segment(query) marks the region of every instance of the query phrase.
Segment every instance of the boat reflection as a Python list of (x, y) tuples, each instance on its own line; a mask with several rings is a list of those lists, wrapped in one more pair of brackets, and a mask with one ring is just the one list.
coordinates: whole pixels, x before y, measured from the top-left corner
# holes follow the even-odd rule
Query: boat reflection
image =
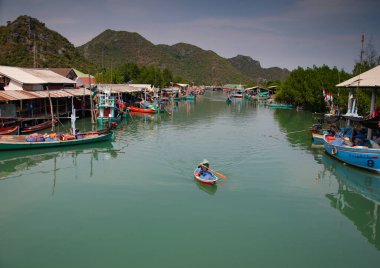
[(336, 176), (339, 185), (338, 192), (336, 193), (327, 194), (326, 196), (330, 201), (331, 206), (338, 210), (351, 221), (354, 223), (354, 224), (364, 237), (380, 251), (380, 211), (379, 207), (380, 203), (380, 176), (353, 168), (331, 158), (331, 157), (323, 153), (322, 160), (327, 170)]
[[(97, 161), (100, 153), (108, 153), (113, 158), (117, 157), (118, 152), (114, 150), (111, 141), (104, 142), (93, 144), (86, 144), (78, 146), (70, 146), (59, 148), (54, 148), (38, 149), (27, 151), (19, 150), (21, 151), (10, 151), (5, 154), (0, 154), (0, 181), (11, 177), (13, 173), (19, 172), (30, 169), (32, 167), (37, 166), (46, 161), (53, 160), (56, 164), (56, 159), (66, 156), (77, 158), (78, 156), (86, 154), (91, 156), (91, 161), (93, 160)], [(89, 174), (93, 174), (91, 170)]]
[(196, 185), (197, 185), (199, 189), (205, 192), (210, 195), (215, 195), (218, 186), (214, 184), (215, 185), (207, 185), (202, 183), (198, 181), (194, 178), (194, 181)]

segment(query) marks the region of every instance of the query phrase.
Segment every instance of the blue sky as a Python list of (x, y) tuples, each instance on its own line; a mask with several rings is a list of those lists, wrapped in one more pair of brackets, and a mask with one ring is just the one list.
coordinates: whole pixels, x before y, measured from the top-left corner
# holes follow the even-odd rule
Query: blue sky
[(179, 42), (186, 42), (207, 50), (213, 50), (222, 57), (229, 58), (240, 54), (249, 56), (259, 61), (263, 67), (279, 67), (293, 69), (299, 66), (304, 67), (320, 66), (324, 64), (351, 72), (355, 63), (359, 58), (361, 46), (361, 35), (365, 33), (365, 45), (371, 39), (376, 51), (380, 55), (380, 0), (285, 0), (281, 1), (267, 0), (258, 1), (238, 0), (231, 1), (201, 0), (106, 0), (100, 1), (78, 0), (53, 1), (49, 0), (0, 0), (0, 25), (6, 25), (6, 21), (12, 21), (21, 15), (31, 16), (45, 23), (47, 27), (60, 33), (76, 46), (82, 45), (107, 29), (137, 32), (154, 44), (165, 44), (172, 45)]

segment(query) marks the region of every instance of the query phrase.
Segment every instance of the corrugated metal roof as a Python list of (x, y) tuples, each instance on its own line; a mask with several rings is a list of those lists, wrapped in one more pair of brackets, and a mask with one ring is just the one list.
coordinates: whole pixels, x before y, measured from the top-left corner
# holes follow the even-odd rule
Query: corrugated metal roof
[(87, 89), (79, 88), (81, 89), (64, 89), (64, 91), (73, 96), (84, 96), (82, 95), (89, 96), (91, 93), (91, 91)]
[(18, 100), (33, 99), (40, 98), (34, 94), (33, 93), (21, 90), (7, 90), (9, 91), (4, 91), (0, 92), (4, 98), (7, 98), (7, 100)]
[(33, 75), (24, 71), (24, 69), (16, 67), (2, 66), (0, 66), (0, 74), (4, 76), (8, 77), (20, 83), (35, 84), (45, 84), (46, 82), (40, 78)]
[[(49, 92), (44, 90), (45, 91), (35, 91), (13, 90), (9, 90), (7, 91), (0, 91), (0, 101), (13, 101), (31, 99), (44, 98), (48, 98), (49, 96)], [(53, 98), (66, 98), (76, 96), (84, 96), (82, 95), (88, 96), (91, 94), (90, 90), (86, 89), (85, 90), (81, 89), (65, 89), (61, 90), (50, 90), (50, 97)]]
[(41, 98), (48, 98), (49, 96), (49, 92), (50, 92), (50, 97), (52, 98), (56, 98), (71, 97), (72, 95), (68, 93), (63, 90), (50, 90), (50, 91), (33, 91), (33, 93)]
[(8, 95), (3, 92), (5, 91), (0, 91), (0, 100), (3, 101), (7, 101), (18, 100), (18, 99)]
[(59, 84), (75, 84), (76, 82), (63, 76), (56, 73), (50, 70), (44, 69), (29, 69), (25, 68), (24, 71), (33, 75), (40, 78), (46, 82), (44, 83)]
[(71, 70), (74, 70), (71, 68), (50, 68), (48, 69), (56, 73), (65, 77), (67, 77)]
[(376, 88), (380, 87), (380, 65), (378, 66), (373, 68), (363, 73), (345, 81), (335, 86), (340, 87), (346, 87), (357, 88), (355, 87), (364, 88), (372, 87)]
[(40, 69), (22, 68), (18, 67), (0, 66), (0, 74), (18, 82), (24, 84), (45, 84), (49, 83), (54, 84), (75, 84), (76, 82), (58, 74), (50, 70), (44, 69)]
[(111, 90), (111, 93), (125, 93), (142, 92), (144, 89), (145, 88), (132, 86), (129, 84), (101, 84), (103, 85), (98, 85), (99, 90), (103, 91), (108, 88), (112, 89)]

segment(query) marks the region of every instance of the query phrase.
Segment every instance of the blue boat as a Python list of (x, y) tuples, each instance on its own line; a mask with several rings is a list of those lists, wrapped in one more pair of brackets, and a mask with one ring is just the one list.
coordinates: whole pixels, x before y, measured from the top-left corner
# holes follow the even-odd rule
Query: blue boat
[(324, 134), (323, 139), (324, 150), (330, 155), (348, 164), (365, 169), (376, 172), (380, 172), (380, 148), (375, 145), (377, 148), (370, 146), (374, 143), (369, 144), (366, 146), (352, 146), (352, 145), (348, 138), (343, 137), (338, 135)]
[(219, 179), (215, 174), (208, 170), (208, 171), (201, 173), (200, 174), (201, 168), (196, 168), (194, 171), (194, 176), (196, 180), (204, 184), (212, 185), (216, 183)]

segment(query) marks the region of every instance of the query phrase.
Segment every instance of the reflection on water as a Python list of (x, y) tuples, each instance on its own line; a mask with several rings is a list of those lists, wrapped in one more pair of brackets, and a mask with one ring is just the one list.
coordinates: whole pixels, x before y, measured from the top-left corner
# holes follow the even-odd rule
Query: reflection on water
[(380, 211), (379, 207), (380, 203), (380, 177), (376, 174), (369, 173), (347, 166), (325, 154), (322, 154), (322, 161), (329, 172), (336, 176), (339, 185), (337, 193), (326, 194), (326, 196), (330, 201), (331, 206), (338, 210), (351, 221), (352, 221), (364, 237), (380, 251)]
[(313, 123), (313, 118), (311, 117), (311, 113), (302, 111), (301, 112), (294, 109), (276, 109), (274, 112), (274, 118), (278, 121), (279, 125), (282, 130), (286, 135), (289, 142), (292, 146), (306, 149), (310, 148), (311, 144), (311, 135), (308, 129)]
[(215, 185), (207, 185), (202, 183), (198, 181), (194, 178), (194, 182), (195, 182), (199, 189), (205, 192), (210, 195), (214, 195), (216, 193), (218, 186), (214, 184)]
[[(74, 160), (83, 155), (91, 155), (91, 164), (89, 165), (90, 171), (90, 177), (92, 173), (92, 161), (99, 161), (99, 154), (106, 153), (112, 158), (116, 158), (118, 154), (118, 151), (112, 149), (112, 143), (109, 141), (90, 144), (85, 144), (77, 146), (70, 146), (58, 148), (54, 148), (38, 149), (25, 151), (21, 150), (17, 151), (10, 151), (0, 155), (0, 180), (12, 178), (13, 174), (19, 172), (24, 171), (53, 159), (52, 168), (53, 173), (57, 171), (57, 159), (65, 157), (72, 157)], [(75, 167), (77, 161), (73, 161)]]

